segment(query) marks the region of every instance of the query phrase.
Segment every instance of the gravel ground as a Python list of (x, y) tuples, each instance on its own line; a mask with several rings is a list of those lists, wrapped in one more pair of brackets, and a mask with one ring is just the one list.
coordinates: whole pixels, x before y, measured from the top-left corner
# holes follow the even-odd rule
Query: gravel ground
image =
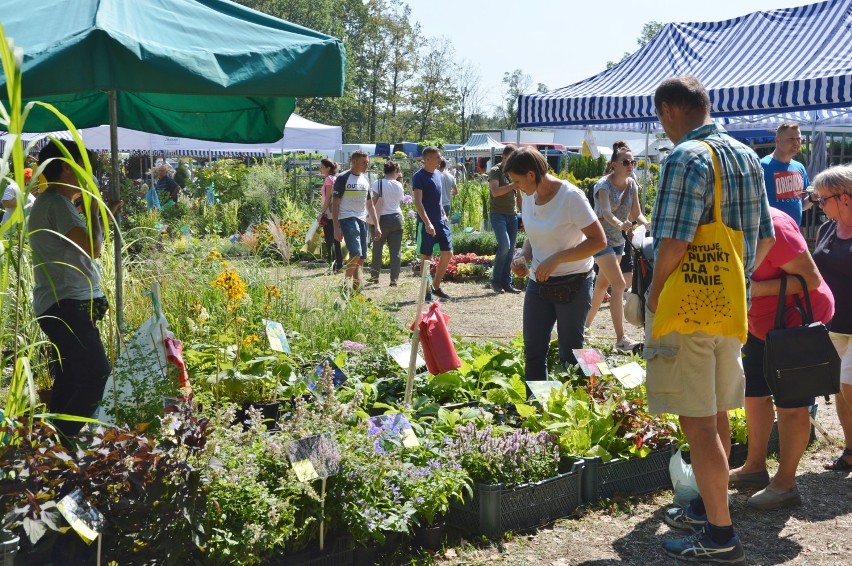
[[(412, 564), (432, 563), (461, 565), (500, 564), (524, 566), (622, 565), (677, 564), (660, 551), (660, 539), (671, 530), (662, 521), (662, 511), (671, 502), (672, 492), (663, 492), (613, 503), (606, 507), (586, 510), (576, 517), (562, 520), (529, 533), (508, 535), (499, 541), (468, 540), (452, 537), (445, 551), (403, 561)], [(849, 564), (852, 551), (852, 475), (824, 470), (822, 465), (836, 457), (840, 450), (818, 434), (818, 440), (805, 454), (799, 468), (798, 485), (804, 501), (803, 506), (794, 510), (754, 511), (744, 505), (750, 493), (731, 490), (730, 495), (733, 519), (744, 544), (749, 565), (837, 565)], [(442, 302), (442, 310), (451, 316), (450, 331), (464, 339), (506, 341), (521, 333), (523, 295), (494, 294), (483, 282), (446, 283), (441, 287), (454, 298)], [(379, 284), (365, 287), (365, 295), (395, 311), (401, 322), (410, 323), (414, 315), (418, 278), (406, 275), (400, 278), (400, 287), (388, 288), (388, 275), (383, 274)], [(608, 308), (603, 307), (593, 323), (593, 344), (600, 346), (615, 343)], [(817, 421), (837, 444), (843, 440), (834, 406), (821, 402)], [(642, 330), (628, 325), (628, 334), (635, 339), (642, 339)], [(769, 461), (770, 472), (777, 467), (777, 462)]]

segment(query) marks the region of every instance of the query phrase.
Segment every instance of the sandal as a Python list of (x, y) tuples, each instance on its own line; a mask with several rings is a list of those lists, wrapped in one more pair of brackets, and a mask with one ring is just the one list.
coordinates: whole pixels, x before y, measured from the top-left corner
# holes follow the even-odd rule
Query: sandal
[(845, 458), (849, 457), (852, 458), (852, 449), (846, 448), (839, 457), (835, 461), (830, 463), (824, 464), (824, 468), (828, 470), (839, 471), (852, 471), (852, 462), (847, 461)]

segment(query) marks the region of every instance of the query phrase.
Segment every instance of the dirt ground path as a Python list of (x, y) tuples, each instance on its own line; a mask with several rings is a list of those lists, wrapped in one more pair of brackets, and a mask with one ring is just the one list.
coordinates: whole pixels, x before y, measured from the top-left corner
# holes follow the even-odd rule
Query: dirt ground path
[[(523, 566), (575, 566), (677, 564), (660, 550), (661, 537), (671, 530), (662, 521), (662, 513), (673, 494), (665, 491), (612, 504), (607, 507), (586, 510), (576, 517), (557, 521), (553, 524), (529, 533), (509, 535), (499, 542), (455, 540), (455, 544), (434, 558), (438, 564), (469, 565), (501, 564)], [(730, 491), (732, 518), (744, 544), (748, 563), (752, 565), (838, 565), (852, 563), (852, 475), (823, 470), (823, 463), (835, 459), (840, 450), (818, 433), (818, 441), (806, 452), (799, 467), (798, 484), (804, 503), (798, 510), (756, 511), (744, 506), (750, 492)], [(442, 302), (442, 309), (451, 316), (450, 332), (469, 340), (491, 340), (505, 342), (521, 332), (523, 295), (496, 295), (482, 283), (446, 283), (441, 287), (454, 298)], [(379, 285), (366, 286), (364, 294), (395, 312), (402, 323), (410, 323), (413, 318), (418, 281), (415, 276), (401, 276), (399, 288), (387, 287), (387, 275), (383, 274)], [(835, 442), (842, 442), (842, 434), (833, 404), (827, 405), (820, 399), (817, 421)], [(605, 306), (597, 315), (592, 330), (596, 345), (615, 342), (608, 310)], [(334, 284), (338, 279), (319, 277), (314, 273), (309, 280), (314, 284)], [(628, 333), (637, 340), (642, 338), (642, 330), (628, 325)], [(777, 467), (777, 461), (769, 461), (770, 473)]]

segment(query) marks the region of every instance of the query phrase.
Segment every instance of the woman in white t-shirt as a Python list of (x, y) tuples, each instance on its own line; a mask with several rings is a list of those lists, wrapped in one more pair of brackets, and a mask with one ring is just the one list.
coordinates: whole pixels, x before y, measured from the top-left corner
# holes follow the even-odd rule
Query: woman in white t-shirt
[(404, 194), (402, 185), (397, 179), (400, 173), (399, 165), (389, 159), (384, 166), (384, 177), (374, 182), (371, 188), (372, 198), (376, 213), (379, 217), (379, 225), (381, 232), (381, 237), (373, 242), (370, 283), (378, 283), (381, 269), (384, 244), (388, 242), (390, 258), (390, 286), (397, 286), (400, 271), (401, 259), (401, 248), (403, 233), (403, 218), (400, 204)]
[(522, 217), (527, 237), (523, 247), (512, 262), (512, 270), (518, 277), (529, 276), (524, 302), (523, 329), (526, 380), (547, 380), (547, 355), (553, 326), (557, 326), (559, 358), (562, 363), (577, 364), (571, 349), (583, 348), (583, 324), (591, 303), (593, 254), (607, 246), (605, 233), (586, 196), (579, 188), (548, 174), (548, 163), (537, 149), (525, 147), (513, 153), (506, 162), (505, 172), (518, 190), (522, 190)]

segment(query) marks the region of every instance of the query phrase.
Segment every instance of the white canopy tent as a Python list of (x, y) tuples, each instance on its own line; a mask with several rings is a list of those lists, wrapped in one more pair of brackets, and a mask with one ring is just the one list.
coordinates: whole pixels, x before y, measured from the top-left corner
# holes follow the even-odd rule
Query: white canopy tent
[[(118, 146), (120, 151), (134, 151), (167, 152), (174, 154), (195, 154), (249, 153), (259, 155), (301, 150), (331, 151), (340, 149), (342, 142), (342, 127), (327, 125), (311, 121), (292, 113), (285, 126), (282, 137), (278, 142), (261, 144), (245, 144), (221, 142), (164, 136), (118, 127)], [(110, 150), (109, 126), (100, 127), (81, 130), (86, 147), (95, 150)]]

